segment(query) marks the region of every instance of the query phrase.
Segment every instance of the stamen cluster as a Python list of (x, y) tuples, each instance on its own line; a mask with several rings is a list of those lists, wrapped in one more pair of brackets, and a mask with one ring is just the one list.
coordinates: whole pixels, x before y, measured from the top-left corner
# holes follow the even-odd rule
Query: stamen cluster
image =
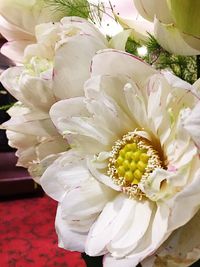
[(153, 147), (149, 141), (143, 137), (139, 136), (136, 131), (134, 132), (130, 132), (123, 136), (121, 140), (117, 140), (112, 148), (111, 156), (109, 159), (108, 170), (108, 174), (117, 185), (121, 186), (123, 191), (128, 194), (132, 198), (136, 198), (141, 200), (145, 195), (138, 186), (139, 184), (144, 182), (152, 171), (156, 168), (162, 168), (162, 163), (158, 153)]

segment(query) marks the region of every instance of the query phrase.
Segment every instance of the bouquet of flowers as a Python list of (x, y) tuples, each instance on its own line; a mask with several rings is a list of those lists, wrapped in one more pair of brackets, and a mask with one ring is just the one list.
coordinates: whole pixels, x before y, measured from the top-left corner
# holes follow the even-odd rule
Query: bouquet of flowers
[(133, 267), (139, 264), (143, 267), (184, 267), (189, 266), (200, 258), (200, 176), (200, 79), (200, 30), (200, 1), (178, 0), (91, 1), (81, 0), (0, 0), (0, 32), (8, 41), (0, 50), (17, 65), (3, 72), (0, 78), (1, 84), (18, 100), (8, 111), (11, 118), (0, 127), (6, 129), (10, 146), (17, 148), (18, 165), (26, 167), (35, 181), (40, 184), (46, 193), (58, 202), (55, 224), (59, 247), (69, 250), (83, 252), (91, 256), (103, 256), (103, 267)]

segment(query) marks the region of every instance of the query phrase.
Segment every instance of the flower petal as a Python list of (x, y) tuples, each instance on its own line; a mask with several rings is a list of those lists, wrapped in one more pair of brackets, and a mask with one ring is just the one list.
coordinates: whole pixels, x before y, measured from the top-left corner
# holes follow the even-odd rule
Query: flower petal
[(106, 245), (111, 241), (111, 237), (110, 232), (112, 228), (111, 226), (117, 217), (119, 212), (127, 202), (129, 202), (128, 198), (123, 194), (120, 194), (112, 201), (108, 203), (107, 204), (98, 218), (98, 219), (94, 225), (90, 230), (89, 234), (88, 235), (86, 246), (86, 253), (91, 256), (103, 255), (107, 250), (106, 249)]
[[(199, 159), (195, 158), (195, 159), (192, 166), (191, 165), (191, 170), (190, 177), (193, 177), (192, 181), (189, 182), (186, 187), (172, 198), (167, 201), (167, 205), (171, 208), (171, 212), (169, 220), (169, 224), (168, 228), (170, 232), (188, 222), (195, 214), (198, 210), (200, 206), (199, 182), (200, 171), (199, 166)], [(184, 209), (182, 208), (184, 205)]]
[(81, 176), (79, 179), (80, 182), (76, 184), (77, 185), (70, 188), (63, 199), (61, 204), (63, 217), (73, 225), (73, 222), (79, 220), (81, 221), (86, 219), (88, 220), (93, 217), (93, 220), (96, 219), (97, 215), (102, 211), (107, 202), (108, 202), (114, 198), (116, 194), (114, 190), (112, 190), (96, 181), (92, 176), (88, 174), (88, 178), (80, 181)]
[(136, 267), (137, 265), (137, 261), (133, 260), (135, 259), (126, 258), (118, 259), (113, 257), (109, 254), (106, 254), (103, 259), (103, 267)]
[(13, 61), (16, 62), (22, 63), (24, 58), (23, 54), (26, 47), (32, 43), (33, 42), (25, 40), (22, 40), (18, 41), (11, 41), (4, 44), (1, 48), (1, 53)]
[(62, 217), (62, 211), (60, 205), (58, 205), (55, 223), (55, 226), (58, 237), (58, 246), (67, 250), (74, 251), (84, 252), (85, 243), (87, 235), (86, 233), (79, 233), (76, 231), (71, 230), (67, 222)]
[[(125, 195), (121, 194), (111, 202), (107, 204), (98, 219), (93, 228), (91, 229), (87, 239), (86, 248), (87, 253), (93, 256), (98, 255), (107, 250), (112, 253), (112, 256), (120, 258), (123, 257), (130, 252), (137, 246), (148, 227), (152, 212), (152, 205), (150, 202), (140, 203), (132, 199), (128, 199)], [(139, 228), (138, 221), (140, 221), (140, 226)], [(141, 225), (142, 220), (143, 224)]]
[(182, 55), (197, 55), (199, 54), (199, 50), (197, 50), (188, 45), (184, 40), (181, 34), (178, 29), (173, 25), (175, 24), (162, 24), (159, 20), (155, 19), (155, 27), (154, 25), (155, 36), (158, 42), (164, 49), (173, 54)]
[[(141, 240), (148, 229), (154, 207), (154, 203), (147, 201), (140, 202), (136, 200), (131, 199), (129, 204), (127, 204), (128, 210), (124, 210), (125, 207), (120, 211), (118, 216), (113, 224), (111, 233), (110, 234), (112, 239), (110, 243), (107, 247), (112, 256), (119, 258), (124, 257), (132, 251), (139, 245)], [(133, 208), (130, 210), (131, 206)], [(136, 202), (134, 206), (134, 202)]]
[(79, 96), (83, 95), (83, 86), (85, 81), (89, 78), (90, 74), (90, 66), (92, 58), (98, 50), (106, 48), (106, 47), (100, 40), (88, 35), (84, 34), (82, 35), (76, 36), (70, 39), (59, 48), (56, 50), (55, 61), (54, 59), (55, 68), (54, 66), (53, 89), (55, 94), (58, 99), (63, 99), (71, 97)]
[[(149, 66), (151, 65), (149, 65), (145, 63), (140, 59), (130, 54), (121, 51), (109, 49), (105, 49), (107, 50), (99, 51), (93, 58), (91, 68), (91, 76), (102, 75), (108, 75), (117, 77), (118, 75), (127, 77), (131, 79), (136, 83), (137, 83), (138, 87), (143, 86), (145, 85), (149, 77), (154, 74), (158, 72)], [(104, 65), (103, 69), (102, 67), (102, 61)]]
[[(111, 178), (107, 175), (106, 174), (106, 170), (108, 165), (108, 161), (109, 153), (107, 152), (102, 152), (97, 156), (95, 156), (87, 157), (87, 164), (88, 168), (92, 174), (99, 182), (104, 184), (113, 189), (117, 191), (121, 191), (121, 190), (120, 186), (116, 185)], [(106, 154), (106, 158), (105, 155), (103, 159), (101, 158), (102, 154)]]
[(194, 108), (193, 110), (192, 110), (184, 116), (182, 124), (183, 124), (183, 128), (188, 132), (198, 147), (199, 149), (200, 147), (200, 103), (198, 103)]
[(150, 0), (152, 1), (144, 0), (134, 0), (135, 7), (136, 7), (140, 14), (142, 16), (146, 19), (152, 21), (153, 21), (155, 16), (164, 23), (171, 23), (173, 22), (169, 8), (166, 0)]
[(112, 137), (111, 144), (118, 139), (127, 132), (131, 130), (137, 126), (134, 123), (130, 118), (131, 114), (127, 106), (126, 100), (124, 94), (124, 87), (127, 81), (122, 77), (98, 76), (94, 76), (85, 83), (85, 91), (87, 108), (92, 115), (96, 123), (101, 125), (107, 129)]
[[(112, 133), (107, 130), (103, 125), (99, 124), (95, 124), (91, 117), (89, 117), (89, 113), (86, 108), (85, 99), (81, 97), (72, 98), (65, 100), (60, 101), (53, 105), (50, 111), (50, 115), (54, 123), (59, 130), (62, 135), (65, 135), (68, 141), (71, 146), (77, 146), (80, 150), (84, 150), (84, 148), (90, 151), (98, 151), (98, 148), (101, 147), (100, 151), (105, 149), (109, 143), (109, 141), (112, 137)], [(96, 144), (96, 147), (93, 145)]]
[(60, 157), (55, 161), (54, 161), (52, 165), (47, 168), (40, 180), (42, 186), (46, 193), (56, 200), (60, 201), (64, 198), (66, 193), (72, 188), (79, 186), (83, 181), (89, 179), (91, 176), (85, 164), (85, 160), (78, 154), (74, 150), (69, 150)]
[(198, 228), (199, 223), (200, 219), (200, 212), (198, 212), (188, 223), (175, 231), (171, 235), (167, 240), (158, 250), (153, 256), (148, 258), (141, 263), (143, 267), (149, 267), (162, 266), (160, 265), (166, 266), (183, 267), (187, 267), (191, 265), (200, 258), (199, 254), (200, 238)]

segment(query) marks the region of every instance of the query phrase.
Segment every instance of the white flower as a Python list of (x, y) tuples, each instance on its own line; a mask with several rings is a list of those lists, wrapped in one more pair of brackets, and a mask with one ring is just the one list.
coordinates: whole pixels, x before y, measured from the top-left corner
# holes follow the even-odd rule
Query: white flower
[[(68, 12), (67, 7), (65, 10), (57, 9), (53, 6), (49, 5), (46, 0), (0, 0), (0, 33), (9, 41), (2, 47), (1, 52), (14, 61), (19, 62), (23, 61), (23, 52), (26, 46), (31, 43), (35, 43), (35, 26), (42, 23), (53, 21), (55, 22), (66, 16)], [(78, 0), (81, 2), (85, 2), (85, 0)]]
[[(76, 17), (62, 18), (61, 22), (37, 25), (36, 32), (37, 43), (28, 46), (25, 51), (24, 62), (24, 66), (13, 67), (5, 71), (1, 77), (1, 81), (4, 87), (19, 101), (9, 112), (11, 119), (3, 125), (7, 132), (10, 145), (18, 148), (17, 155), (19, 158), (18, 165), (28, 168), (32, 175), (38, 177), (43, 171), (43, 165), (45, 167), (53, 160), (58, 152), (66, 151), (68, 144), (59, 134), (51, 121), (49, 117), (49, 110), (54, 103), (59, 100), (83, 95), (83, 85), (90, 75), (90, 68), (91, 60), (95, 53), (100, 49), (106, 48), (107, 41), (95, 27), (86, 20)], [(45, 160), (42, 167), (40, 163)]]
[(198, 1), (193, 2), (188, 0), (172, 0), (151, 0), (153, 1), (145, 0), (134, 0), (134, 4), (141, 16), (150, 21), (154, 22), (154, 33), (156, 38), (162, 47), (171, 53), (175, 54), (186, 55), (198, 55), (200, 52), (200, 39), (199, 16), (200, 2)]
[(194, 92), (192, 86), (170, 74), (158, 72), (140, 60), (129, 54), (114, 50), (103, 50), (93, 57), (90, 78), (85, 84), (85, 97), (78, 97), (60, 101), (53, 105), (50, 111), (51, 118), (61, 134), (65, 137), (73, 149), (65, 153), (60, 157), (46, 170), (41, 179), (41, 183), (45, 191), (53, 198), (59, 202), (56, 218), (56, 229), (59, 239), (59, 246), (69, 249), (83, 251), (92, 256), (104, 255), (104, 267), (133, 267), (154, 253), (172, 233), (176, 229), (187, 223), (199, 209), (200, 197), (200, 162), (199, 155), (200, 135), (199, 98)]

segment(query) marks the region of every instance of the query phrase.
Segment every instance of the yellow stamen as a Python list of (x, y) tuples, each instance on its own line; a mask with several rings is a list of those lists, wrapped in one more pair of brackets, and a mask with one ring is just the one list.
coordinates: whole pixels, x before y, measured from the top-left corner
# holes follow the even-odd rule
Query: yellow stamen
[(140, 199), (144, 198), (144, 194), (138, 186), (140, 183), (144, 182), (150, 173), (156, 168), (161, 167), (162, 163), (159, 156), (157, 151), (153, 148), (150, 142), (146, 139), (138, 135), (137, 136), (137, 132), (130, 132), (121, 139), (116, 142), (112, 149), (111, 156), (109, 160), (108, 173), (115, 183), (121, 186), (124, 192), (128, 194), (130, 197)]

